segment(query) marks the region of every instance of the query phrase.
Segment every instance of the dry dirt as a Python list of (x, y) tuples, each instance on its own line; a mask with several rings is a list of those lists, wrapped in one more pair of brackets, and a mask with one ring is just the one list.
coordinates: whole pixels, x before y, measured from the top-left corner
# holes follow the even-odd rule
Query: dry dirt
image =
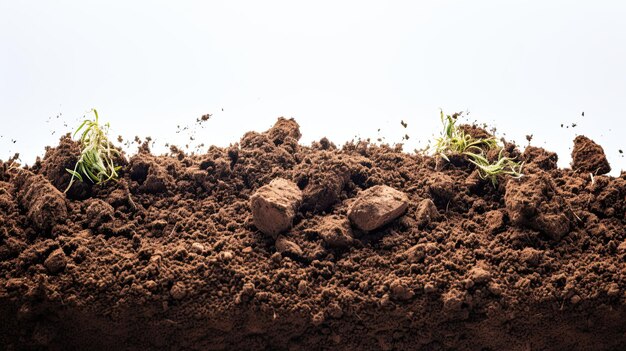
[[(354, 142), (339, 148), (325, 138), (308, 147), (297, 144), (301, 133), (295, 120), (279, 119), (275, 126), (263, 133), (249, 132), (230, 148), (211, 147), (206, 154), (191, 156), (174, 149), (171, 155), (152, 156), (147, 144), (127, 160), (117, 160), (123, 167), (120, 181), (97, 186), (77, 182), (66, 195), (62, 193), (70, 179), (66, 171), (76, 161), (78, 145), (66, 136), (32, 167), (12, 169), (8, 161), (0, 164), (0, 350), (468, 350), (623, 350), (626, 346), (626, 174), (610, 178), (602, 148), (583, 136), (576, 139), (571, 170), (556, 168), (557, 154), (532, 146), (522, 151), (507, 142), (505, 154), (526, 161), (525, 176), (520, 180), (502, 178), (497, 187), (480, 178), (470, 163), (456, 158), (449, 164), (435, 158), (403, 152), (402, 148)], [(249, 201), (254, 193), (278, 177), (293, 182), (300, 197), (284, 206), (295, 209), (292, 222), (275, 238), (256, 229)], [(361, 192), (378, 185), (390, 187), (406, 195), (409, 207), (380, 229), (363, 231), (350, 222), (349, 213)], [(471, 133), (487, 133), (479, 128), (466, 127)]]

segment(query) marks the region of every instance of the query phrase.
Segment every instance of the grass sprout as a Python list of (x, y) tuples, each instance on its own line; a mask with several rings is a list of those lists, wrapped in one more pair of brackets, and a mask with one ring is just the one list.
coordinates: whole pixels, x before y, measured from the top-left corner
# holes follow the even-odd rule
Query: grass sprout
[(482, 153), (484, 148), (491, 149), (497, 147), (497, 142), (494, 137), (479, 139), (473, 137), (469, 134), (466, 133), (456, 125), (459, 114), (445, 115), (441, 110), (440, 115), (441, 121), (444, 127), (442, 132), (442, 136), (435, 140), (435, 145), (436, 153), (449, 162), (448, 155), (458, 155), (477, 154)]
[(509, 175), (514, 178), (518, 178), (522, 177), (522, 173), (523, 163), (518, 163), (513, 159), (503, 155), (503, 149), (500, 150), (497, 161), (489, 162), (489, 160), (481, 154), (467, 154), (469, 161), (477, 167), (481, 178), (490, 180), (495, 187), (497, 185), (498, 177), (502, 175)]
[[(503, 155), (504, 149), (499, 146), (497, 141), (494, 137), (482, 138), (475, 138), (457, 126), (458, 118), (461, 114), (445, 115), (441, 110), (440, 115), (443, 126), (443, 130), (441, 136), (435, 140), (435, 153), (445, 160), (450, 162), (449, 157), (453, 155), (465, 156), (473, 164), (477, 167), (481, 178), (490, 180), (495, 187), (499, 177), (503, 175), (508, 175), (519, 179), (522, 175), (523, 163), (516, 162), (515, 159)], [(485, 153), (495, 149), (500, 149), (497, 160), (490, 162)]]
[(93, 183), (98, 184), (111, 180), (115, 180), (119, 177), (118, 172), (121, 167), (115, 165), (112, 158), (119, 156), (119, 152), (112, 145), (108, 138), (108, 134), (109, 124), (100, 125), (97, 110), (91, 109), (95, 116), (95, 120), (86, 119), (82, 122), (73, 135), (75, 138), (80, 132), (80, 138), (81, 154), (73, 170), (66, 169), (72, 176), (69, 184), (65, 191), (66, 192), (70, 189), (76, 179), (83, 181), (85, 177)]

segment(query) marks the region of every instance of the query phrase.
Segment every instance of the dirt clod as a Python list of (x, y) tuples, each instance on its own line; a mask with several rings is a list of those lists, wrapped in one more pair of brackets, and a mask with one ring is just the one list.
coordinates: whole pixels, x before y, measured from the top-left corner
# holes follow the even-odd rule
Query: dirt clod
[(592, 173), (598, 175), (609, 173), (611, 168), (605, 155), (603, 148), (592, 140), (584, 136), (577, 136), (574, 140), (574, 147), (572, 151), (572, 169), (579, 172)]
[(371, 231), (381, 227), (391, 222), (403, 214), (408, 209), (408, 199), (407, 195), (388, 186), (384, 186), (378, 185), (363, 191), (359, 194), (356, 200), (350, 208), (348, 214), (350, 221), (358, 228), (364, 231)]
[(65, 254), (62, 249), (56, 249), (48, 256), (44, 262), (44, 265), (50, 273), (55, 274), (60, 272), (64, 270), (67, 264), (67, 258)]
[(418, 226), (423, 227), (427, 225), (432, 221), (438, 219), (439, 215), (437, 208), (431, 199), (424, 199), (418, 204), (416, 212), (416, 219)]
[(250, 205), (255, 226), (261, 231), (270, 236), (275, 237), (279, 234), (291, 228), (295, 216), (302, 201), (302, 193), (296, 184), (281, 178), (273, 179), (269, 184), (258, 189), (250, 199)]

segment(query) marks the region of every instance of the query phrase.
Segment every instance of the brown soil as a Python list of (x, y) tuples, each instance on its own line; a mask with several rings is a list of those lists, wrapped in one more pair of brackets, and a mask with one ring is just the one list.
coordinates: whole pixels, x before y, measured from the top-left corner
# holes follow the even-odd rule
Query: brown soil
[[(31, 168), (9, 169), (8, 162), (0, 165), (0, 350), (265, 350), (404, 350), (622, 350), (626, 344), (626, 173), (616, 178), (600, 175), (608, 170), (601, 148), (586, 141), (575, 143), (573, 169), (556, 169), (557, 155), (533, 146), (522, 152), (509, 143), (505, 152), (527, 162), (522, 180), (502, 179), (496, 187), (481, 179), (468, 162), (449, 164), (427, 156), (404, 153), (400, 147), (378, 146), (359, 141), (337, 148), (325, 138), (309, 147), (297, 144), (300, 134), (296, 121), (282, 119), (265, 133), (250, 132), (230, 148), (211, 147), (206, 154), (191, 157), (175, 149), (169, 156), (153, 156), (146, 145), (124, 165), (121, 181), (95, 186), (78, 183), (64, 196), (69, 177), (63, 170), (76, 161), (77, 144), (66, 137)], [(275, 239), (255, 229), (249, 200), (258, 188), (279, 177), (294, 182), (302, 191), (302, 203), (291, 228)], [(351, 225), (347, 215), (360, 191), (382, 184), (406, 193), (409, 206), (405, 214), (380, 229), (364, 232)], [(473, 133), (487, 133), (473, 126)]]

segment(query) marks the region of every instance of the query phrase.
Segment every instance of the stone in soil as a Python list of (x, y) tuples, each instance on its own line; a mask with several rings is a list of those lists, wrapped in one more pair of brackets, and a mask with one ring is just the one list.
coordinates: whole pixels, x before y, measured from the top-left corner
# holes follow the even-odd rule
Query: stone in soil
[(378, 185), (370, 188), (359, 193), (356, 200), (349, 209), (348, 216), (351, 222), (359, 229), (368, 232), (379, 228), (391, 222), (405, 213), (408, 207), (408, 198), (406, 194), (388, 186)]
[(288, 230), (292, 227), (294, 218), (302, 201), (302, 192), (295, 183), (282, 178), (276, 178), (266, 185), (258, 189), (250, 199), (250, 206), (252, 210), (253, 220), (256, 227), (262, 232), (272, 237), (276, 238), (279, 234)]
[(572, 162), (571, 166), (574, 171), (581, 172), (592, 173), (598, 175), (609, 173), (611, 168), (605, 155), (603, 148), (592, 140), (582, 135), (576, 137), (574, 140), (574, 147), (572, 153)]

